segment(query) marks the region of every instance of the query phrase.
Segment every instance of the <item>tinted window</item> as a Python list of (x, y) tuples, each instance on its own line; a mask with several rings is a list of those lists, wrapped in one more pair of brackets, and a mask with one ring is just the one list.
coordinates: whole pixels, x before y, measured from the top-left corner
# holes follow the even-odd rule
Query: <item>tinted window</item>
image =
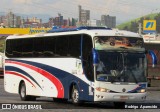
[[(20, 57), (22, 56), (22, 41), (20, 39), (16, 39), (11, 41), (11, 46), (9, 46), (14, 48), (12, 48), (12, 52), (13, 56)], [(13, 47), (13, 46), (14, 46), (15, 47)]]
[(81, 48), (81, 35), (75, 35), (73, 36), (69, 36), (69, 43), (68, 50), (69, 48), (68, 53), (68, 54), (72, 55), (71, 56), (79, 58), (81, 55), (81, 50), (80, 52)]
[(23, 39), (23, 41), (22, 42), (24, 47), (22, 47), (22, 51), (23, 57), (31, 57), (33, 54), (33, 39)]
[(48, 57), (52, 57), (56, 54), (55, 53), (56, 49), (55, 51), (56, 47), (55, 48), (56, 44), (56, 37), (46, 37), (44, 40), (44, 56)]
[(33, 49), (34, 53), (33, 56), (36, 57), (43, 57), (44, 45), (44, 38), (37, 38), (35, 39), (34, 40)]
[(67, 36), (63, 36), (56, 39), (56, 55), (59, 56), (67, 56), (68, 50), (68, 37)]
[(11, 47), (12, 45), (11, 40), (7, 40), (6, 43), (6, 56), (12, 57), (10, 56), (14, 55), (12, 53), (13, 48), (12, 50), (13, 47)]
[(13, 39), (7, 40), (6, 45), (6, 56), (11, 57), (74, 57), (79, 58), (81, 55), (81, 35), (71, 35), (67, 36), (60, 36), (56, 37), (56, 36), (40, 38), (36, 37), (37, 38), (31, 38), (17, 39)]

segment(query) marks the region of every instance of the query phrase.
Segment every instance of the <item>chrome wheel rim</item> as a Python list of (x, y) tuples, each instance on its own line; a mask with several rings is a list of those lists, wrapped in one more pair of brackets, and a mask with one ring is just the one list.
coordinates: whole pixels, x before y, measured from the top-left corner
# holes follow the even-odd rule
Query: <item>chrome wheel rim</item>
[(79, 99), (79, 95), (78, 90), (74, 89), (73, 93), (72, 94), (72, 98), (74, 103), (77, 103)]
[(21, 96), (24, 97), (25, 97), (25, 87), (23, 85), (21, 88)]

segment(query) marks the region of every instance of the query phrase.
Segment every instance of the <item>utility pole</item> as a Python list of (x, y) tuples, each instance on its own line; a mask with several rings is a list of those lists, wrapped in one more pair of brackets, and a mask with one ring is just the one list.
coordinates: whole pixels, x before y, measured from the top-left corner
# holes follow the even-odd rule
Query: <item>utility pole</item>
[(142, 35), (142, 23), (139, 23), (139, 28), (138, 26), (139, 30), (139, 35)]

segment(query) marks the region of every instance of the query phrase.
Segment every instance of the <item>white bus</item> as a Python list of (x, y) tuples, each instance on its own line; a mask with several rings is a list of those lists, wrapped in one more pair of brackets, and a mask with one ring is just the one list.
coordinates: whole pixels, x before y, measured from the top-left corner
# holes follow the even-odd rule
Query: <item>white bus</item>
[(53, 97), (54, 101), (64, 99), (71, 100), (74, 104), (78, 104), (84, 102), (106, 102), (111, 101), (116, 103), (114, 104), (123, 104), (127, 101), (144, 101), (147, 95), (146, 94), (147, 82), (146, 78), (147, 72), (147, 65), (146, 52), (144, 46), (143, 39), (138, 34), (126, 31), (113, 30), (108, 28), (88, 27), (78, 27), (80, 28), (66, 29), (62, 29), (52, 30), (45, 34), (17, 36), (9, 36), (6, 40), (5, 58), (5, 62), (4, 83), (5, 91), (12, 93), (16, 93), (20, 95), (21, 100), (34, 100), (38, 97), (42, 96), (49, 97)]

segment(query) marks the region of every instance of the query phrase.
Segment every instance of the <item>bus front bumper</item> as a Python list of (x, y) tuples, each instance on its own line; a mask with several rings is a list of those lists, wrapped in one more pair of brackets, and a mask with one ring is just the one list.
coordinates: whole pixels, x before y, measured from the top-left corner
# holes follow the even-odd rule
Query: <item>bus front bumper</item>
[(94, 101), (102, 102), (109, 101), (116, 101), (120, 102), (131, 101), (139, 101), (139, 102), (147, 100), (146, 99), (147, 95), (146, 91), (145, 93), (111, 93), (99, 92), (95, 94)]

